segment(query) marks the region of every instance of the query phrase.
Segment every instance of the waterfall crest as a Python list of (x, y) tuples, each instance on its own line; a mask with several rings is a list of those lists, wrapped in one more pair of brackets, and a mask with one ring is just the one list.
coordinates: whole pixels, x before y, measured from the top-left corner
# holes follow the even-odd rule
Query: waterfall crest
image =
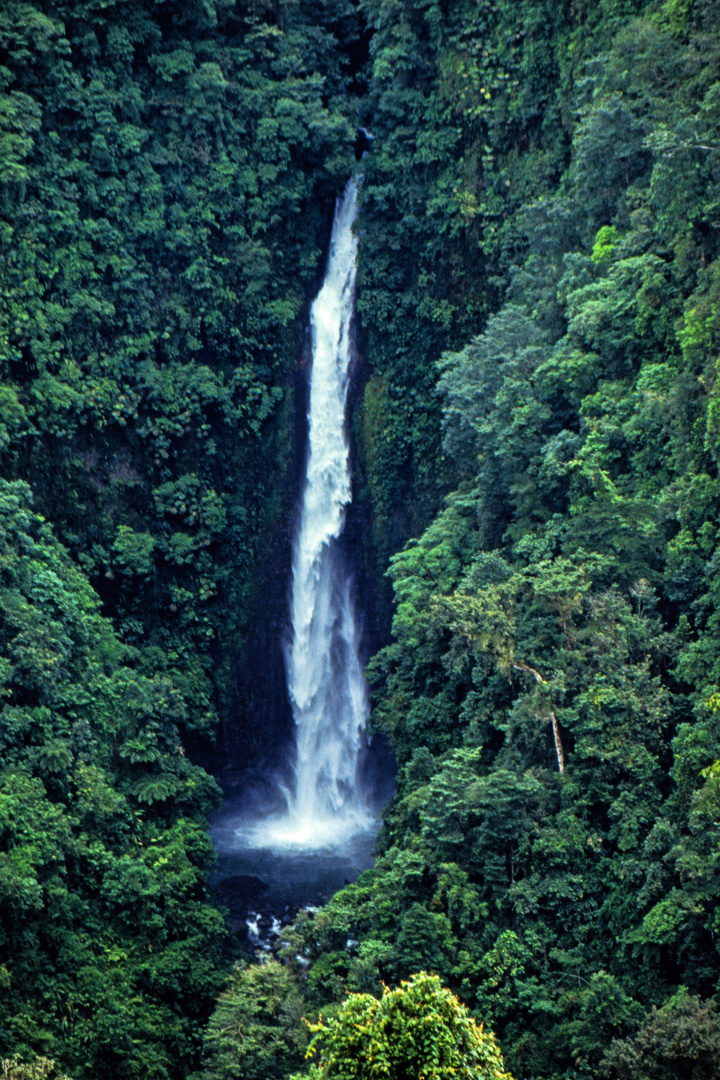
[(351, 500), (351, 478), (345, 416), (351, 351), (350, 333), (354, 307), (357, 243), (353, 230), (358, 190), (351, 180), (336, 205), (325, 279), (311, 310), (312, 360), (308, 414), (308, 446), (307, 467), (292, 563), (291, 636), (285, 653), (288, 689), (295, 727), (296, 751), (294, 789), (287, 792), (288, 814), (270, 824), (272, 842), (312, 846), (333, 843), (370, 825), (371, 817), (358, 788), (358, 760), (368, 712), (368, 697), (360, 656), (359, 633), (352, 596), (351, 581), (337, 542), (343, 532), (346, 508)]

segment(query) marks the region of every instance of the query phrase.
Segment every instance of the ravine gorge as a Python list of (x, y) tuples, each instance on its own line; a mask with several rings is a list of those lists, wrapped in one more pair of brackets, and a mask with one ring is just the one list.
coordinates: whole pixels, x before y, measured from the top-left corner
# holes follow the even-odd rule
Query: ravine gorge
[[(406, 1080), (718, 1080), (720, 952), (720, 10), (713, 0), (4, 0), (0, 8), (0, 1064), (4, 1080)], [(345, 321), (331, 330), (330, 365), (344, 365), (335, 393), (333, 522), (313, 506), (313, 426), (330, 420), (330, 397), (316, 415), (320, 292), (333, 267), (333, 219), (351, 177), (355, 210), (345, 218)], [(304, 882), (292, 886), (286, 866), (268, 867), (251, 831), (283, 823)], [(247, 930), (273, 869), (283, 909)], [(329, 840), (315, 850), (318, 820), (331, 821)], [(243, 865), (232, 863), (237, 829), (244, 830)]]

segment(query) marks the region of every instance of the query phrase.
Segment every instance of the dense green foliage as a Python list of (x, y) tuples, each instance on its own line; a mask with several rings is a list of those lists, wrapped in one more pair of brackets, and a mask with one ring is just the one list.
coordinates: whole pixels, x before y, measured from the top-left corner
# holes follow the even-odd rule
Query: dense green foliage
[(651, 1080), (672, 1080), (679, 1075), (693, 1080), (711, 1080), (716, 1076), (720, 1059), (720, 1023), (714, 1003), (706, 1004), (685, 994), (677, 996), (660, 1009), (655, 1008), (633, 1038), (613, 1043), (606, 1057), (604, 1074), (623, 1080), (630, 1080), (639, 1075)]
[[(314, 283), (336, 191), (353, 167), (353, 133), (342, 98), (345, 64), (330, 27), (351, 29), (356, 16), (348, 5), (96, 0), (8, 0), (0, 6), (0, 373), (1, 562), (0, 669), (0, 1055), (50, 1053), (74, 1076), (185, 1076), (196, 1060), (203, 1025), (220, 985), (223, 919), (207, 902), (205, 879), (213, 858), (204, 825), (218, 794), (214, 782), (185, 756), (189, 733), (212, 733), (229, 698), (234, 657), (258, 618), (255, 571), (267, 558), (269, 537), (281, 519), (291, 407), (289, 375), (300, 357), (303, 308)], [(248, 735), (244, 749), (249, 760), (259, 753), (261, 735)]]
[[(327, 1017), (315, 1031), (326, 1052), (310, 1075), (341, 1075), (353, 1009), (371, 1026), (393, 994), (382, 987), (430, 970), (496, 1033), (513, 1076), (553, 1080), (717, 1075), (720, 890), (720, 383), (720, 16), (714, 0), (192, 0), (6, 0), (0, 12), (0, 591), (0, 744), (0, 1053), (17, 1073), (12, 1056), (53, 1055), (61, 1071), (79, 1077), (287, 1077), (301, 1068), (308, 1037), (299, 1017)], [(207, 903), (205, 876), (213, 856), (203, 828), (216, 788), (184, 750), (227, 714), (236, 655), (252, 633), (271, 633), (256, 590), (264, 566), (282, 557), (292, 425), (291, 375), (303, 355), (303, 315), (316, 281), (335, 193), (353, 168), (353, 123), (371, 127), (376, 142), (361, 166), (358, 382), (353, 428), (367, 577), (378, 595), (376, 637), (385, 644), (370, 663), (374, 728), (391, 742), (399, 764), (397, 795), (386, 814), (376, 865), (319, 911), (299, 916), (276, 961), (233, 968), (209, 1025), (204, 1024), (221, 983), (221, 918)], [(259, 758), (264, 731), (246, 723), (245, 756)]]
[(13, 1059), (6, 1059), (1, 1062), (3, 1068), (2, 1080), (69, 1080), (67, 1076), (56, 1073), (55, 1068), (55, 1062), (44, 1057), (38, 1057), (31, 1063), (22, 1062), (17, 1054)]
[(144, 646), (153, 669), (162, 667), (183, 683), (189, 727), (206, 731), (216, 723), (214, 684), (228, 697), (228, 671), (238, 640), (255, 618), (252, 569), (264, 556), (263, 542), (277, 522), (282, 471), (270, 422), (287, 393), (287, 375), (299, 356), (300, 314), (314, 279), (336, 188), (352, 169), (352, 129), (338, 108), (340, 64), (324, 22), (347, 14), (342, 2), (318, 19), (312, 4), (251, 5), (133, 2), (10, 3), (0, 12), (0, 275), (0, 368), (4, 381), (0, 441), (6, 473), (31, 478), (37, 502), (98, 589), (124, 640)]
[(241, 1077), (245, 1080), (262, 1080), (274, 1076), (286, 1076), (302, 1065), (309, 1040), (307, 1026), (303, 1022), (305, 1006), (301, 990), (288, 967), (265, 956), (263, 962), (250, 965), (242, 962), (235, 966), (227, 981), (207, 1029), (205, 1043), (205, 1067), (201, 1075), (204, 1080), (226, 1080), (230, 1077)]
[(213, 854), (202, 824), (216, 794), (214, 782), (184, 756), (178, 732), (185, 710), (181, 694), (165, 675), (147, 676), (139, 669), (137, 651), (121, 643), (100, 611), (98, 598), (30, 505), (25, 484), (0, 482), (0, 575), (3, 708), (0, 714), (0, 975), (3, 987), (0, 1028), (4, 1051), (48, 1051), (94, 1075), (165, 1076), (174, 1071), (173, 1062), (196, 1053), (196, 1026), (217, 987), (221, 917), (207, 902), (204, 878)]
[[(488, 49), (494, 70), (516, 81), (506, 95), (478, 65), (475, 92), (443, 85), (443, 71), (459, 81), (461, 43), (479, 66), (484, 55), (471, 47), (480, 9), (422, 4), (408, 20), (378, 21), (375, 61), (378, 110), (390, 88), (425, 114), (401, 167), (412, 192), (396, 205), (403, 238), (381, 256), (407, 272), (399, 287), (414, 313), (394, 312), (403, 329), (387, 336), (382, 364), (402, 379), (401, 333), (418, 334), (414, 369), (440, 392), (444, 451), (456, 470), (457, 488), (426, 530), (389, 561), (395, 600), (392, 641), (372, 659), (373, 725), (390, 738), (399, 762), (398, 795), (385, 817), (377, 866), (312, 918), (298, 921), (291, 946), (315, 961), (307, 981), (310, 1001), (316, 1004), (427, 968), (436, 972), (498, 1033), (513, 1074), (529, 1077), (691, 1075), (671, 1036), (657, 1034), (676, 1014), (662, 1009), (682, 987), (704, 999), (718, 993), (718, 687), (717, 540), (718, 490), (717, 394), (720, 21), (712, 5), (599, 5), (586, 26), (557, 4), (541, 23), (541, 5), (487, 5), (493, 28), (515, 27), (513, 55)], [(364, 203), (374, 231), (384, 155), (368, 166)], [(473, 208), (452, 228), (453, 197), (433, 197), (444, 171)], [(487, 160), (469, 167), (472, 122), (485, 125)], [(379, 303), (373, 246), (363, 304)], [(446, 155), (419, 161), (441, 134), (451, 142)], [(401, 94), (399, 55), (418, 65)], [(402, 410), (412, 409), (415, 373), (407, 374)], [(476, 272), (460, 261), (471, 231)], [(467, 124), (447, 125), (453, 104)], [(427, 117), (443, 106), (442, 121), (431, 129)], [(396, 123), (393, 140), (409, 130)]]
[(308, 1052), (309, 1057), (320, 1056), (312, 1065), (309, 1075), (313, 1080), (336, 1077), (346, 1080), (368, 1080), (379, 1075), (394, 1080), (416, 1077), (423, 1080), (513, 1080), (503, 1069), (502, 1057), (494, 1037), (477, 1026), (465, 1007), (448, 991), (442, 987), (439, 979), (422, 972), (393, 990), (386, 988), (380, 1000), (369, 994), (352, 994), (328, 1023), (322, 1019), (310, 1027), (314, 1034)]

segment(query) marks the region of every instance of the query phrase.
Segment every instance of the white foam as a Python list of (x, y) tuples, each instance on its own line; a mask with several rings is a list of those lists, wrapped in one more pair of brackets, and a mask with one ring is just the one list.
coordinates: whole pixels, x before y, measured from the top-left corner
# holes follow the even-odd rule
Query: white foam
[(298, 819), (289, 814), (272, 817), (239, 827), (236, 834), (244, 847), (284, 852), (293, 849), (310, 850), (329, 850), (342, 849), (354, 838), (375, 830), (377, 822), (369, 812), (358, 811)]

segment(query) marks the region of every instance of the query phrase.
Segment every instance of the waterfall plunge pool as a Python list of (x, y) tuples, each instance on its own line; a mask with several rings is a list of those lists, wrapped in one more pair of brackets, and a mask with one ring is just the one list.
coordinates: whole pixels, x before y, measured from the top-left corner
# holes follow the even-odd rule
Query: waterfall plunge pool
[(231, 927), (250, 950), (271, 948), (281, 929), (291, 921), (299, 910), (324, 904), (343, 886), (356, 880), (362, 871), (373, 866), (374, 843), (380, 819), (367, 815), (362, 821), (338, 823), (338, 830), (293, 837), (284, 832), (273, 839), (273, 828), (286, 822), (268, 784), (262, 780), (250, 781), (245, 777), (239, 791), (233, 780), (226, 781), (224, 804), (211, 821), (210, 834), (218, 859), (209, 881), (216, 899), (228, 912)]

